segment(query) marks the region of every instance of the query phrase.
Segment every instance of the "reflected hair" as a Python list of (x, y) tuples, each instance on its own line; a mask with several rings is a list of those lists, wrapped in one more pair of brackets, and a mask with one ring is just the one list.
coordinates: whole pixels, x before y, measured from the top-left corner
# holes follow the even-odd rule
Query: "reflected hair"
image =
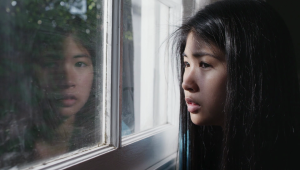
[(180, 128), (180, 169), (220, 169), (224, 170), (237, 169), (293, 169), (299, 159), (299, 107), (299, 91), (294, 50), (289, 32), (281, 17), (266, 2), (257, 0), (233, 0), (216, 2), (207, 6), (185, 22), (175, 33), (175, 44), (181, 71), (180, 81), (182, 84), (184, 71), (183, 54), (186, 45), (187, 35), (191, 32), (206, 43), (220, 49), (225, 55), (227, 66), (227, 83), (226, 88), (227, 92), (224, 110), (225, 118), (223, 128), (215, 126), (196, 126), (192, 122), (184, 100), (184, 92), (181, 87)]

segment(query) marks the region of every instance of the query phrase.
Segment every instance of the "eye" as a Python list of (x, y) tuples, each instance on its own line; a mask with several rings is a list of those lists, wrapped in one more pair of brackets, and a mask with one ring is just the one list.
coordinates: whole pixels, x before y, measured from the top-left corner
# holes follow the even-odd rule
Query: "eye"
[(185, 61), (184, 64), (185, 69), (186, 67), (190, 67), (190, 64), (189, 63)]
[(77, 62), (75, 65), (75, 67), (86, 67), (88, 65), (83, 62)]
[(54, 68), (58, 67), (58, 64), (55, 62), (45, 62), (45, 64), (44, 62), (42, 66), (45, 68)]
[(199, 65), (200, 67), (205, 68), (211, 67), (212, 66), (206, 63), (201, 61)]

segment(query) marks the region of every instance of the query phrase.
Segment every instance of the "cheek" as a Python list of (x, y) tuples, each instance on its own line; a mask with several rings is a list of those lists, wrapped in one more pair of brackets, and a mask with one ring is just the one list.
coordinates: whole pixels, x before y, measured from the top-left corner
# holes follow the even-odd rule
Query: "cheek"
[(49, 87), (49, 82), (53, 82), (51, 80), (52, 75), (51, 77), (51, 73), (50, 75), (46, 70), (42, 69), (38, 74), (37, 72), (37, 77), (40, 84), (43, 88)]
[(211, 104), (219, 104), (214, 102), (214, 101), (219, 102), (223, 100), (225, 100), (226, 92), (226, 83), (227, 79), (226, 74), (217, 74), (215, 75), (208, 75), (208, 76), (204, 78), (202, 82), (200, 82), (201, 86), (203, 86), (203, 92), (206, 93), (205, 96), (211, 99)]
[(84, 98), (88, 98), (89, 95), (92, 87), (93, 79), (93, 71), (87, 71), (87, 72), (79, 74), (77, 79), (76, 82), (77, 80), (78, 91)]
[(221, 124), (219, 123), (215, 123), (222, 121), (223, 117), (223, 113), (224, 105), (226, 98), (226, 75), (221, 75), (223, 76), (215, 76), (211, 78), (204, 79), (202, 83), (201, 83), (203, 95), (204, 107), (204, 111), (209, 118), (212, 122), (212, 124)]

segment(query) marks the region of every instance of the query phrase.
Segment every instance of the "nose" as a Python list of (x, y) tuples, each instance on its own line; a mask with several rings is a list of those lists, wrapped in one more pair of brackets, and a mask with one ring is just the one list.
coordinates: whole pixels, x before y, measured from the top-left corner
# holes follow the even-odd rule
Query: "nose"
[(183, 77), (182, 88), (187, 91), (191, 92), (195, 93), (193, 92), (198, 92), (200, 89), (197, 83), (196, 78), (197, 80), (197, 75), (195, 71), (193, 70), (189, 70), (191, 71), (185, 71)]
[(59, 69), (57, 74), (58, 74), (57, 76), (58, 78), (56, 83), (59, 89), (63, 89), (74, 88), (76, 84), (75, 83), (74, 77), (75, 75), (74, 70), (71, 69), (73, 68), (65, 64), (63, 64)]

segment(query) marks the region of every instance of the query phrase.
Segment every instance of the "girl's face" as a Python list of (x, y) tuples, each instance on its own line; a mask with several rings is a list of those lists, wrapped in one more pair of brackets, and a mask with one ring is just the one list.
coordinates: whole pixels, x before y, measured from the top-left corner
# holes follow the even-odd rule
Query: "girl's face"
[(191, 119), (194, 124), (199, 125), (216, 125), (223, 126), (224, 118), (224, 114), (223, 112), (226, 94), (226, 88), (227, 74), (225, 57), (223, 53), (213, 45), (209, 45), (205, 43), (201, 39), (196, 37), (192, 31), (188, 35), (184, 52), (184, 65), (185, 67), (182, 86), (184, 90), (185, 98), (188, 109), (190, 113)]
[(55, 105), (58, 109), (61, 114), (65, 116), (71, 116), (77, 113), (84, 105), (87, 101), (92, 87), (93, 79), (93, 67), (91, 57), (88, 51), (80, 44), (75, 42), (72, 36), (67, 36), (61, 45), (62, 46), (61, 50), (54, 50), (49, 49), (43, 52), (43, 57), (38, 77), (42, 87), (46, 92), (48, 97)]

